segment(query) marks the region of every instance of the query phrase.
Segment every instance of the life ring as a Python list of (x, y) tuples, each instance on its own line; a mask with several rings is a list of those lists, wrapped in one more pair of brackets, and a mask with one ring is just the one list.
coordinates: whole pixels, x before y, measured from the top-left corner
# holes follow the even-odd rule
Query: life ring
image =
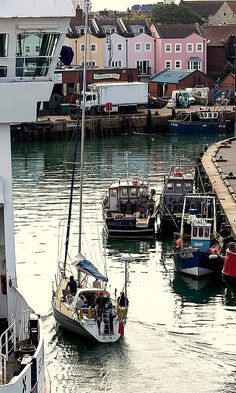
[(179, 170), (177, 170), (174, 172), (174, 176), (177, 177), (183, 177), (183, 173)]

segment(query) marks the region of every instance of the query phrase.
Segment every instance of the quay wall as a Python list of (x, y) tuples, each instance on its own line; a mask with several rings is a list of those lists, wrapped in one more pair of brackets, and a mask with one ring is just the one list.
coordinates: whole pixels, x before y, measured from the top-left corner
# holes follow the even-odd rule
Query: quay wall
[[(130, 114), (108, 115), (92, 117), (86, 119), (86, 137), (103, 137), (114, 136), (129, 133), (137, 133), (141, 132), (157, 134), (169, 132), (168, 122), (172, 117), (172, 113), (171, 109), (165, 108), (160, 109), (146, 109), (140, 110), (136, 113)], [(75, 129), (77, 122), (77, 120), (65, 115), (61, 116), (39, 117), (37, 121), (33, 123), (29, 123), (15, 124), (11, 126), (12, 136), (13, 141), (19, 140), (23, 141), (28, 140), (47, 140), (64, 138), (71, 135)], [(235, 111), (231, 110), (225, 112), (225, 118), (229, 119), (230, 126), (232, 129), (235, 119)], [(195, 107), (184, 110), (190, 112), (195, 112), (198, 108)]]
[(234, 238), (236, 238), (236, 136), (216, 143), (210, 146), (203, 155), (201, 161), (203, 168), (206, 173), (212, 189), (221, 205), (222, 210), (225, 216), (225, 222), (231, 226), (231, 233)]

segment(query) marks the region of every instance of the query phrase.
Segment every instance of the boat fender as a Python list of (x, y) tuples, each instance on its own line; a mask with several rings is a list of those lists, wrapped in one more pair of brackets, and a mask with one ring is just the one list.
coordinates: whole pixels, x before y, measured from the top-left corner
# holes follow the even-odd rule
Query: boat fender
[(103, 335), (105, 331), (105, 325), (104, 321), (101, 321), (100, 330), (101, 335)]
[(123, 321), (119, 321), (119, 325), (118, 332), (122, 337), (124, 334), (124, 326)]

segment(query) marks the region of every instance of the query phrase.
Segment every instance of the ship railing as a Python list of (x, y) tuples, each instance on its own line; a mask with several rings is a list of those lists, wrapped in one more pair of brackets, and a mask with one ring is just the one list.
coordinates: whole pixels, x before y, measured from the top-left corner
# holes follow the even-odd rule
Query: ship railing
[(16, 350), (16, 324), (14, 319), (12, 323), (5, 331), (4, 331), (0, 337), (0, 385), (2, 384), (6, 384), (7, 376), (7, 362), (11, 353)]

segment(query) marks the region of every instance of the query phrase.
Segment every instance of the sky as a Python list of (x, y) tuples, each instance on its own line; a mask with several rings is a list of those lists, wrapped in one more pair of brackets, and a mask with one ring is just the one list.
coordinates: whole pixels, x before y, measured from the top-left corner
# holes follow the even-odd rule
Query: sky
[(92, 10), (95, 11), (107, 9), (112, 10), (117, 10), (126, 11), (129, 6), (129, 9), (132, 5), (139, 4), (151, 4), (156, 3), (156, 1), (144, 0), (139, 1), (131, 0), (91, 0), (92, 6)]

